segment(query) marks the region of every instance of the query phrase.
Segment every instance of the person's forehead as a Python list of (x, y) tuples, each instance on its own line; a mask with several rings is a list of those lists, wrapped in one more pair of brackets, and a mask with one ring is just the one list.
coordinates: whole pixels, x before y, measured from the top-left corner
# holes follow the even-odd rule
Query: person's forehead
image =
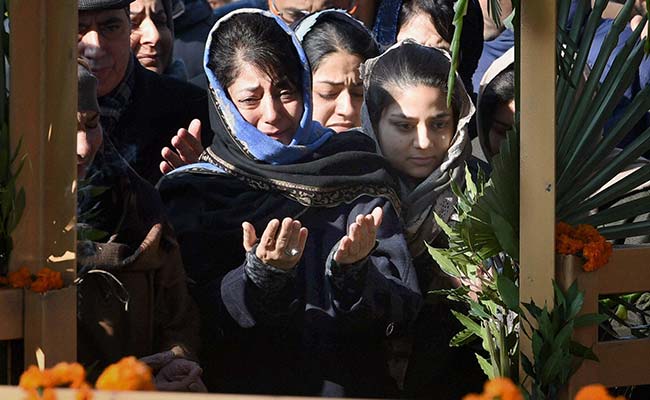
[(127, 17), (124, 9), (111, 9), (109, 10), (104, 10), (82, 11), (79, 12), (79, 22), (84, 22), (88, 23), (94, 21), (97, 23), (103, 23), (110, 22), (116, 20), (126, 20)]
[(139, 12), (146, 8), (151, 8), (155, 13), (160, 12), (164, 12), (164, 8), (163, 5), (162, 0), (137, 0), (130, 4), (130, 8), (131, 12)]
[(282, 8), (293, 8), (303, 10), (309, 10), (313, 12), (324, 9), (331, 8), (345, 8), (349, 5), (350, 1), (348, 0), (276, 0), (277, 5)]

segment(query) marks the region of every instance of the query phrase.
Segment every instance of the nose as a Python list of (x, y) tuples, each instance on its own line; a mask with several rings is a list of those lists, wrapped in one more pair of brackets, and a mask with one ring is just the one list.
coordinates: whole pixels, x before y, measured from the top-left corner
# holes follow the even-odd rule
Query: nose
[(279, 120), (281, 115), (282, 105), (280, 99), (276, 99), (271, 96), (265, 96), (261, 102), (263, 122), (273, 125)]
[(160, 39), (160, 33), (157, 27), (150, 17), (146, 17), (140, 25), (141, 37), (141, 44), (148, 44), (152, 46), (156, 46)]
[(101, 50), (101, 45), (99, 33), (95, 30), (89, 30), (81, 39), (78, 44), (79, 54), (87, 58), (96, 58)]
[(352, 97), (348, 90), (343, 90), (339, 95), (336, 101), (336, 112), (337, 114), (346, 118), (346, 120), (352, 120), (355, 113), (355, 109), (353, 104)]
[(423, 123), (420, 124), (418, 124), (416, 135), (414, 139), (414, 147), (421, 149), (428, 149), (432, 144), (429, 128)]
[(86, 131), (78, 128), (77, 141), (77, 157), (78, 161), (83, 160), (91, 156), (92, 150), (92, 146), (89, 140), (89, 137)]

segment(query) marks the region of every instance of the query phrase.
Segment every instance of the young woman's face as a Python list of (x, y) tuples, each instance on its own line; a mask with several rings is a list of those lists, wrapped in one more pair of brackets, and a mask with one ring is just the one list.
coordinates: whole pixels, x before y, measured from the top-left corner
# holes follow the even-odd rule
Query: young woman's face
[(363, 102), (363, 84), (359, 75), (359, 67), (362, 62), (361, 57), (342, 51), (326, 55), (321, 61), (318, 67), (313, 73), (313, 119), (319, 122), (324, 126), (330, 128), (339, 133), (361, 125), (361, 109)]
[(489, 133), (489, 141), (490, 151), (495, 155), (500, 152), (500, 145), (505, 138), (508, 131), (512, 129), (514, 122), (515, 105), (514, 99), (507, 103), (502, 103), (498, 105), (495, 111), (494, 118)]
[(239, 74), (228, 88), (226, 88), (231, 99), (244, 119), (249, 123), (268, 136), (285, 144), (289, 144), (297, 131), (303, 111), (303, 102), (300, 90), (293, 87), (289, 81), (273, 82), (267, 74), (249, 64), (244, 64), (239, 69)]
[(412, 87), (390, 88), (389, 92), (395, 101), (384, 109), (379, 120), (377, 136), (383, 154), (393, 167), (404, 175), (418, 181), (422, 180), (431, 174), (442, 162), (449, 148), (455, 132), (455, 123), (452, 110), (446, 106), (446, 94), (438, 88), (422, 85)]
[(422, 45), (448, 50), (450, 49), (450, 43), (448, 42), (440, 35), (428, 14), (420, 13), (411, 18), (400, 27), (397, 37), (397, 41), (399, 42), (409, 38), (414, 40), (418, 43)]
[(82, 111), (77, 113), (78, 130), (77, 135), (77, 175), (78, 179), (84, 179), (103, 141), (102, 127), (99, 123), (99, 113), (95, 111)]

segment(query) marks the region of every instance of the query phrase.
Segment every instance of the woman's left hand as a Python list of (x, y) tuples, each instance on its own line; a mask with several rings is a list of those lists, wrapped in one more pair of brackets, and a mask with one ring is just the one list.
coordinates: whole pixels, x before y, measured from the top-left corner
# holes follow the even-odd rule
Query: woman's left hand
[(355, 222), (350, 225), (348, 234), (341, 239), (338, 249), (334, 256), (334, 260), (339, 264), (354, 264), (366, 258), (375, 246), (376, 236), (377, 230), (381, 223), (383, 215), (383, 211), (380, 207), (376, 207), (371, 214), (363, 215), (358, 215)]

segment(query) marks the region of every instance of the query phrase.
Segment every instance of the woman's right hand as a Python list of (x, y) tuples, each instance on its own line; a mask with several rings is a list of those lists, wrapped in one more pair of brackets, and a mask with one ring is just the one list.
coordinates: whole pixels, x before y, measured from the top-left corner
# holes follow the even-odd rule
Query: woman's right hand
[[(279, 219), (274, 219), (269, 222), (260, 239), (256, 251), (256, 256), (264, 263), (273, 267), (285, 270), (289, 270), (295, 267), (302, 256), (308, 234), (307, 228), (301, 226), (301, 222), (287, 217), (280, 223)], [(242, 224), (243, 232), (243, 243), (244, 247), (247, 252), (252, 250), (258, 241), (255, 230), (252, 224), (245, 222)]]

